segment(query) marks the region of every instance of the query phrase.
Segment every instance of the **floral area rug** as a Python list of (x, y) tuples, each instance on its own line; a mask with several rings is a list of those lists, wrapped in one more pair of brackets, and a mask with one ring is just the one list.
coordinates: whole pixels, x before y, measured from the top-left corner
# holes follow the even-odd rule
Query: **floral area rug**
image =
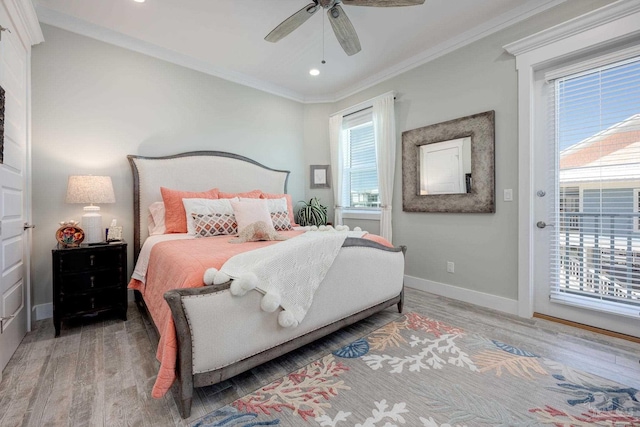
[(409, 314), (346, 346), (194, 422), (193, 427), (224, 426), (244, 427), (263, 426), (378, 427), (406, 426), (419, 427), (448, 427), (488, 425), (511, 426), (553, 425), (558, 426), (640, 426), (640, 391), (563, 365), (501, 342), (482, 337), (414, 313)]

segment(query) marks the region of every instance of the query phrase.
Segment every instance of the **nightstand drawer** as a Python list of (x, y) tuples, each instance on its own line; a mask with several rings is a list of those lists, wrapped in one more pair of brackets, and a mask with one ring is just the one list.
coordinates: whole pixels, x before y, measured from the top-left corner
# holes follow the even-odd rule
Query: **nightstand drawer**
[(61, 281), (60, 292), (67, 295), (72, 294), (89, 292), (103, 288), (120, 286), (121, 269), (106, 269), (104, 270), (97, 270), (79, 273), (67, 273), (62, 275)]
[(90, 270), (116, 266), (122, 264), (122, 252), (119, 250), (108, 250), (111, 248), (104, 248), (106, 249), (90, 251), (82, 250), (75, 251), (71, 250), (60, 254), (59, 267), (61, 272), (69, 272)]
[(118, 313), (122, 319), (126, 321), (127, 305), (127, 244), (123, 242), (113, 244), (68, 248), (60, 248), (52, 250), (53, 284), (53, 317), (56, 337), (60, 335), (60, 331), (62, 320), (77, 317), (111, 311)]
[(63, 306), (69, 308), (73, 308), (73, 312), (79, 314), (85, 312), (93, 312), (105, 309), (111, 309), (121, 301), (121, 292), (115, 289), (110, 289), (84, 295), (73, 295), (68, 297), (64, 296), (63, 299)]

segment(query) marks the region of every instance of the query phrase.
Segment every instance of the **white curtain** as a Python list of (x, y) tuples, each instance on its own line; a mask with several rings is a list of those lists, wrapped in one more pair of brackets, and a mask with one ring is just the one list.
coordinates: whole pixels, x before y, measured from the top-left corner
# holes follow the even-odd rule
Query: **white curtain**
[(343, 164), (341, 144), (343, 115), (338, 113), (330, 117), (329, 124), (329, 132), (331, 163), (331, 168), (332, 184), (334, 196), (334, 225), (342, 225), (342, 187)]
[(376, 146), (376, 153), (378, 173), (379, 189), (379, 197), (381, 205), (380, 235), (390, 241), (392, 240), (392, 206), (395, 166), (396, 144), (396, 137), (394, 103), (394, 94), (389, 94), (375, 99), (373, 105), (373, 121)]

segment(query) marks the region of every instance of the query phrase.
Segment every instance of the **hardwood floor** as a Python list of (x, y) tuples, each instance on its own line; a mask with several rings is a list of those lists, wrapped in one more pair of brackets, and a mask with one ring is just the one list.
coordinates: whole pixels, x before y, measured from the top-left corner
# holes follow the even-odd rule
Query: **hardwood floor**
[[(27, 335), (6, 367), (0, 387), (0, 427), (25, 426), (185, 426), (209, 412), (282, 376), (358, 338), (399, 317), (395, 308), (391, 308), (300, 349), (215, 386), (198, 389), (194, 398), (192, 414), (188, 420), (181, 420), (171, 394), (157, 400), (149, 397), (158, 366), (156, 359), (153, 327), (134, 305), (130, 303), (127, 322), (112, 318), (95, 318), (64, 324), (60, 338), (54, 338), (53, 320), (39, 321), (35, 330)], [(537, 354), (616, 381), (640, 389), (640, 344), (602, 335), (541, 319), (524, 319), (407, 288), (404, 313), (413, 311), (481, 335), (526, 349)]]

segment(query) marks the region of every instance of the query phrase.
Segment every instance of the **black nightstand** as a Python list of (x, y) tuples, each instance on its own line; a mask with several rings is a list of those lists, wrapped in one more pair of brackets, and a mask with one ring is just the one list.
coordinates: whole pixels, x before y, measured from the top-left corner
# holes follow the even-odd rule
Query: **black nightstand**
[(60, 333), (60, 327), (62, 319), (109, 311), (117, 311), (122, 319), (126, 321), (127, 301), (127, 243), (121, 242), (96, 246), (58, 249), (52, 249), (53, 267), (53, 313), (56, 338)]

